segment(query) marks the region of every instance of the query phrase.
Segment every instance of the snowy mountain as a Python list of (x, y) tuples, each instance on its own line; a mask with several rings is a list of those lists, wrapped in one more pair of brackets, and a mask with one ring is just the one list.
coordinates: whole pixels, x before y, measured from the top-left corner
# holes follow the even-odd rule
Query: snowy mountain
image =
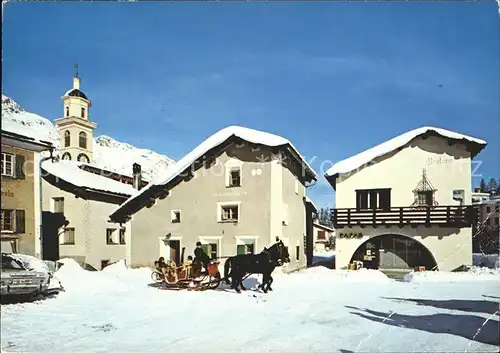
[[(129, 144), (117, 141), (108, 136), (99, 136), (94, 138), (94, 157), (95, 161), (89, 164), (104, 169), (125, 175), (132, 175), (132, 163), (139, 163), (142, 168), (142, 175), (147, 180), (152, 180), (160, 172), (175, 162), (167, 156), (159, 154), (150, 150), (137, 148)], [(36, 114), (28, 112), (12, 99), (2, 94), (2, 129), (16, 133), (20, 133), (34, 138), (38, 140), (51, 142), (57, 147), (59, 147), (60, 138), (59, 133), (51, 121)]]

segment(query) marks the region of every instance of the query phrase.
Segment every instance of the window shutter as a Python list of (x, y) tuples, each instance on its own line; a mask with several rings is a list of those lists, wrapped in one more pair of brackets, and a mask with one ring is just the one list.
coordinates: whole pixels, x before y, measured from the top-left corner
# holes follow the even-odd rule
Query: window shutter
[(25, 211), (23, 210), (16, 210), (15, 213), (15, 219), (16, 233), (25, 233)]
[(25, 176), (23, 168), (24, 168), (25, 158), (23, 155), (15, 155), (15, 177), (19, 179), (25, 179)]

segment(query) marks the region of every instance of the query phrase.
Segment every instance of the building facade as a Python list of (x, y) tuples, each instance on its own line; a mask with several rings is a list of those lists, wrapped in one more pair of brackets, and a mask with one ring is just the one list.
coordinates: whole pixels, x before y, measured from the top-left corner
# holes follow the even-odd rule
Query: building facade
[(331, 247), (336, 243), (332, 242), (332, 237), (335, 237), (335, 231), (334, 229), (321, 224), (316, 221), (313, 224), (313, 230), (314, 248), (319, 251), (324, 250), (335, 250), (335, 246)]
[(42, 162), (43, 258), (50, 260), (56, 260), (60, 258), (72, 258), (85, 268), (99, 270), (108, 264), (124, 259), (126, 252), (126, 238), (130, 230), (124, 225), (122, 226), (109, 222), (109, 215), (122, 203), (133, 194), (140, 185), (144, 187), (147, 183), (141, 180), (140, 165), (130, 170), (132, 176), (123, 175), (98, 168), (87, 164), (94, 161), (93, 144), (93, 129), (98, 125), (89, 120), (89, 110), (91, 103), (84, 92), (80, 91), (80, 78), (76, 75), (73, 79), (73, 87), (63, 95), (64, 116), (56, 120), (55, 124), (60, 136), (59, 158)]
[(305, 196), (306, 184), (317, 177), (287, 140), (277, 136), (241, 127), (229, 127), (218, 132), (201, 144), (177, 163), (177, 168), (170, 173), (164, 182), (144, 188), (142, 192), (121, 206), (111, 217), (116, 222), (129, 222), (131, 226), (131, 238), (127, 253), (127, 262), (133, 266), (151, 265), (160, 255), (179, 263), (192, 254), (198, 240), (202, 243), (206, 253), (213, 258), (224, 258), (238, 254), (257, 253), (274, 242), (276, 238), (282, 239), (289, 250), (292, 262), (288, 268), (293, 269), (305, 266), (306, 207)]
[(53, 149), (52, 144), (34, 139), (34, 138), (5, 130), (2, 126), (1, 139), (2, 146), (1, 151), (1, 244), (2, 252), (20, 252), (34, 256), (39, 256), (39, 245), (38, 228), (41, 216), (39, 210), (40, 199), (36, 197), (40, 186), (36, 175), (39, 167), (35, 155), (39, 152)]
[(336, 230), (336, 268), (344, 268), (354, 261), (361, 261), (367, 268), (394, 269), (411, 269), (421, 265), (428, 270), (453, 270), (472, 263), (472, 225), (475, 217), (471, 202), (471, 160), (486, 145), (484, 141), (438, 128), (426, 127), (410, 131), (348, 159), (337, 163), (326, 174), (326, 178), (336, 190), (336, 207), (332, 213), (332, 221)]

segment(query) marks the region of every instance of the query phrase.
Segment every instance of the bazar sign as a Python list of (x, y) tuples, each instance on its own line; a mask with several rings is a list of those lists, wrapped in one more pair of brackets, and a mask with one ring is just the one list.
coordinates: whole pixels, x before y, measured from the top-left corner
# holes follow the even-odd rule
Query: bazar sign
[(362, 233), (354, 233), (350, 232), (352, 233), (341, 233), (339, 234), (339, 238), (346, 239), (360, 239), (364, 236), (363, 235)]

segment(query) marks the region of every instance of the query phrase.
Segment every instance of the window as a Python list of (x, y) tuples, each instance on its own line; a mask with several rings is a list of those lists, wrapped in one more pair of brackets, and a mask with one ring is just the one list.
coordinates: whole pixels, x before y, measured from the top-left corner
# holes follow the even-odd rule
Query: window
[(320, 240), (326, 240), (326, 234), (325, 230), (318, 230), (318, 232), (317, 239)]
[(253, 243), (250, 243), (246, 244), (238, 244), (237, 247), (237, 255), (244, 254), (254, 254), (254, 245)]
[(118, 243), (115, 241), (115, 237), (116, 229), (111, 228), (107, 228), (109, 229), (106, 229), (106, 244), (109, 245), (113, 245)]
[(61, 244), (64, 245), (74, 245), (75, 243), (75, 229), (73, 228), (65, 228), (64, 230), (62, 242)]
[(90, 162), (88, 156), (86, 154), (82, 153), (80, 154), (79, 154), (77, 159), (79, 162), (88, 163)]
[(85, 108), (82, 107), (81, 110), (81, 118), (85, 118)]
[(238, 221), (239, 217), (239, 206), (237, 205), (229, 205), (227, 206), (221, 206), (221, 221), (232, 221), (230, 222)]
[(62, 159), (65, 160), (71, 160), (71, 154), (67, 152), (66, 152), (62, 155)]
[(433, 191), (418, 191), (417, 194), (417, 204), (421, 206), (432, 206), (433, 204)]
[(486, 212), (489, 213), (491, 212), (491, 210), (490, 206), (487, 206), (486, 208)]
[(69, 117), (69, 107), (67, 106), (65, 107), (66, 117)]
[(71, 135), (70, 131), (66, 130), (64, 133), (64, 145), (65, 147), (69, 147), (70, 145), (71, 139)]
[(14, 210), (9, 210), (3, 209), (5, 210), (1, 210), (1, 231), (14, 231)]
[(64, 213), (64, 198), (62, 197), (55, 197), (57, 198), (53, 198), (54, 206), (54, 213)]
[(85, 132), (81, 131), (79, 134), (79, 147), (82, 148), (86, 149), (87, 147), (87, 134)]
[(4, 176), (10, 176), (14, 177), (14, 155), (12, 154), (5, 153), (1, 153), (1, 175)]
[(234, 167), (230, 169), (229, 170), (228, 176), (229, 178), (227, 187), (237, 187), (241, 186), (241, 169), (238, 167)]
[(202, 248), (205, 253), (213, 260), (213, 259), (217, 259), (218, 255), (217, 254), (217, 243), (210, 243), (206, 244), (202, 244)]
[(180, 210), (172, 210), (171, 213), (171, 222), (174, 223), (180, 223), (181, 219), (181, 214)]
[(387, 209), (391, 207), (390, 205), (391, 189), (370, 189), (366, 190), (356, 190), (356, 209)]
[(300, 245), (297, 245), (296, 248), (296, 261), (299, 261), (300, 259)]
[(126, 244), (125, 237), (126, 232), (126, 228), (120, 228), (119, 233), (119, 244), (124, 245)]

